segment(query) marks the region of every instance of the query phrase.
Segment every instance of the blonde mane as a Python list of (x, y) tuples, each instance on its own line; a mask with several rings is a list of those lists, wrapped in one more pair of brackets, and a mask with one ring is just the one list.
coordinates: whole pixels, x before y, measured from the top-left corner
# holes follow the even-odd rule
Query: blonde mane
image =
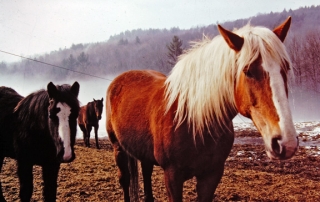
[(202, 42), (194, 43), (191, 49), (181, 56), (179, 60), (170, 73), (165, 83), (166, 88), (167, 112), (177, 100), (177, 110), (175, 116), (175, 121), (177, 121), (177, 127), (186, 119), (190, 127), (192, 126), (194, 135), (203, 133), (205, 126), (209, 127), (215, 124), (219, 124), (216, 126), (224, 126), (229, 119), (227, 112), (231, 110), (236, 110), (234, 96), (234, 88), (244, 67), (256, 60), (260, 54), (263, 64), (267, 64), (271, 61), (282, 65), (285, 61), (291, 64), (290, 60), (283, 44), (271, 30), (263, 27), (253, 27), (248, 24), (242, 28), (233, 32), (244, 38), (244, 43), (241, 50), (237, 53), (228, 46), (220, 34), (211, 40), (205, 38)]

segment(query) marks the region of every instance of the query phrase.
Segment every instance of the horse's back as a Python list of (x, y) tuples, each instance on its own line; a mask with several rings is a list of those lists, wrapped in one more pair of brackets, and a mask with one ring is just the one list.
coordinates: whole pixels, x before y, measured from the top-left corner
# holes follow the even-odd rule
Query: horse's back
[[(133, 70), (124, 73), (115, 78), (108, 88), (106, 101), (107, 119), (106, 127), (111, 141), (115, 138), (121, 145), (125, 145), (127, 151), (132, 151), (132, 154), (138, 158), (143, 154), (154, 160), (153, 154), (153, 141), (151, 123), (153, 119), (157, 118), (152, 116), (158, 111), (162, 111), (164, 114), (165, 106), (163, 103), (164, 97), (164, 92), (165, 88), (164, 83), (166, 76), (162, 73), (151, 70)], [(136, 147), (141, 147), (141, 145), (146, 148), (139, 151), (134, 151)]]
[(84, 125), (85, 123), (86, 114), (86, 110), (87, 106), (85, 105), (83, 106), (81, 106), (80, 109), (78, 119), (78, 124), (80, 125)]
[(129, 95), (133, 94), (137, 95), (133, 97), (139, 96), (140, 95), (135, 93), (140, 93), (145, 91), (145, 90), (154, 88), (158, 87), (159, 88), (163, 86), (166, 76), (158, 72), (151, 70), (132, 70), (123, 73), (116, 77), (110, 85), (108, 89), (107, 95), (109, 99), (113, 99), (114, 97), (118, 97), (121, 93), (121, 96)]
[(7, 114), (11, 114), (13, 111), (13, 110), (18, 103), (23, 97), (20, 95), (14, 90), (12, 88), (1, 86), (0, 89), (0, 112), (1, 110), (0, 117), (0, 121), (4, 120), (7, 115)]
[(82, 106), (80, 109), (79, 115), (78, 118), (78, 124), (81, 125), (85, 125), (87, 124), (92, 125), (96, 125), (98, 121), (96, 117), (95, 116), (95, 110), (92, 102), (88, 102), (87, 105)]
[(15, 128), (15, 124), (16, 120), (13, 113), (14, 109), (19, 102), (24, 98), (20, 95), (14, 90), (12, 88), (1, 86), (0, 89), (0, 149), (1, 155), (13, 157), (13, 133)]

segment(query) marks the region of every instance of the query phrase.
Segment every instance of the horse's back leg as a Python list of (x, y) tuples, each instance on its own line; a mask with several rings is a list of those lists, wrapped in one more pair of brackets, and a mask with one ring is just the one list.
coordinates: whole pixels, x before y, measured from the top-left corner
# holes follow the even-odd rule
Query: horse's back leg
[(83, 140), (86, 147), (86, 138), (87, 134), (86, 133), (86, 129), (84, 125), (83, 124), (79, 124), (79, 126), (81, 130), (83, 133)]
[(90, 133), (92, 129), (92, 126), (88, 124), (86, 126), (86, 134), (87, 132), (86, 136), (87, 134), (86, 139), (86, 146), (89, 147), (90, 147)]
[[(5, 202), (6, 201), (3, 195), (2, 189), (1, 178), (0, 181), (0, 202)], [(5, 157), (1, 155), (0, 158), (0, 173), (1, 173), (3, 162), (4, 158)]]
[(196, 188), (198, 197), (198, 201), (201, 202), (212, 201), (214, 197), (214, 193), (222, 177), (224, 170), (224, 163), (220, 165), (212, 172), (207, 173), (200, 176), (196, 176), (197, 182)]
[(107, 130), (109, 138), (113, 146), (115, 159), (117, 167), (118, 167), (118, 174), (119, 182), (123, 190), (124, 196), (124, 201), (126, 202), (130, 202), (130, 195), (129, 191), (130, 181), (130, 173), (128, 163), (128, 158), (129, 158), (127, 154), (121, 147), (110, 124), (107, 123)]
[(165, 180), (165, 184), (168, 195), (168, 198), (170, 202), (182, 202), (182, 196), (184, 179), (183, 174), (180, 170), (173, 168), (169, 167), (164, 169)]
[(96, 147), (98, 149), (100, 149), (98, 141), (98, 134), (99, 124), (96, 124), (96, 126), (94, 128), (95, 135)]
[(17, 170), (19, 180), (20, 184), (20, 191), (19, 196), (22, 202), (29, 202), (31, 198), (33, 190), (33, 165), (29, 163), (25, 162), (24, 162), (21, 160), (17, 160), (18, 167)]
[(142, 172), (144, 183), (144, 187), (145, 201), (148, 202), (153, 202), (154, 200), (152, 190), (152, 183), (151, 178), (153, 170), (153, 164), (145, 161), (142, 161), (141, 164)]
[(119, 182), (123, 190), (124, 194), (124, 200), (125, 202), (129, 202), (130, 200), (129, 188), (130, 184), (130, 174), (128, 166), (128, 156), (126, 152), (124, 151), (123, 150), (118, 143), (116, 143), (113, 145), (114, 149), (115, 160), (118, 167), (118, 174)]
[(57, 188), (57, 184), (58, 174), (60, 168), (60, 164), (56, 163), (48, 165), (43, 165), (42, 168), (43, 181), (44, 181), (43, 193), (44, 201), (52, 201), (52, 202), (56, 201)]

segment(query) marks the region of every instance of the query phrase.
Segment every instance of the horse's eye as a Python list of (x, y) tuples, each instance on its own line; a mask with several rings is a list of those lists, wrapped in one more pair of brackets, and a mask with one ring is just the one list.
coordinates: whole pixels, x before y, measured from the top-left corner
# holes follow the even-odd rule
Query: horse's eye
[(250, 70), (249, 68), (248, 68), (244, 70), (244, 72), (246, 76), (246, 77), (250, 78), (254, 78), (254, 76)]
[(249, 66), (245, 67), (243, 71), (246, 77), (252, 79), (258, 80), (262, 80), (264, 79), (266, 75), (261, 65), (257, 65), (253, 63)]
[(53, 109), (49, 110), (49, 118), (53, 118), (56, 117), (57, 113), (59, 113), (61, 109), (59, 108), (51, 108)]

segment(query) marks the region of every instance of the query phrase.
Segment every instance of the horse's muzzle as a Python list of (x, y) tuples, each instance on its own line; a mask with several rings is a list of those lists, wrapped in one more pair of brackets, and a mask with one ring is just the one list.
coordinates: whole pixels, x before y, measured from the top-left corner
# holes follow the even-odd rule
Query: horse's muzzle
[(281, 141), (281, 138), (277, 137), (275, 138), (273, 138), (271, 142), (271, 149), (273, 150), (269, 151), (267, 150), (268, 157), (272, 159), (285, 160), (290, 158), (294, 155), (298, 148), (299, 144), (298, 136), (297, 139), (296, 143), (294, 146), (286, 145)]

